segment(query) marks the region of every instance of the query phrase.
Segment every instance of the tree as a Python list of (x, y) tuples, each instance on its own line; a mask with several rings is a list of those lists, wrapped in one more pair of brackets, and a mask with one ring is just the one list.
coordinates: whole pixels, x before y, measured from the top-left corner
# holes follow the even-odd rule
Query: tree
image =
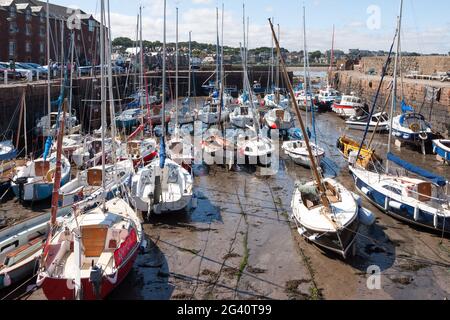
[(115, 38), (112, 43), (113, 46), (121, 46), (126, 48), (133, 47), (134, 45), (134, 41), (126, 37), (117, 37), (119, 38)]

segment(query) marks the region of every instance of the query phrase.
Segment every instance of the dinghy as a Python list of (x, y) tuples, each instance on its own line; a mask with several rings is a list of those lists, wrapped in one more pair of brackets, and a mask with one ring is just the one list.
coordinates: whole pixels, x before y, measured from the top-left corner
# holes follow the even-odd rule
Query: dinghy
[[(338, 138), (337, 143), (337, 148), (344, 158), (348, 160), (353, 153), (357, 154), (360, 147), (360, 143), (353, 139), (344, 135), (344, 136)], [(365, 145), (361, 148), (360, 155), (357, 163), (365, 168), (371, 163), (377, 162), (381, 162), (381, 159), (378, 157), (373, 149), (370, 149)]]
[[(11, 226), (0, 231), (0, 290), (10, 286), (15, 285), (28, 278), (38, 269), (39, 264), (38, 260), (41, 256), (43, 244), (47, 238), (49, 227), (50, 213), (28, 219), (22, 222)], [(62, 217), (69, 213), (66, 211), (61, 211), (58, 212), (58, 217)]]
[[(288, 141), (283, 143), (282, 148), (283, 150), (289, 157), (296, 164), (310, 168), (312, 164), (311, 163), (305, 141), (301, 140), (295, 141)], [(322, 161), (325, 156), (325, 151), (321, 148), (312, 143), (311, 144), (311, 148), (314, 156), (316, 160), (316, 164), (320, 166)]]

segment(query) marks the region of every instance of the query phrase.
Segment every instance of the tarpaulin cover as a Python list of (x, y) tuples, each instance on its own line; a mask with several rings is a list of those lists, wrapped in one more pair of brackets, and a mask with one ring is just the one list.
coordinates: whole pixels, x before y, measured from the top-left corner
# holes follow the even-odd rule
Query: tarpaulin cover
[(445, 178), (434, 174), (412, 164), (396, 156), (391, 153), (388, 153), (387, 158), (388, 160), (393, 162), (409, 171), (425, 178), (431, 181), (435, 184), (439, 186), (444, 186), (448, 183), (447, 182)]

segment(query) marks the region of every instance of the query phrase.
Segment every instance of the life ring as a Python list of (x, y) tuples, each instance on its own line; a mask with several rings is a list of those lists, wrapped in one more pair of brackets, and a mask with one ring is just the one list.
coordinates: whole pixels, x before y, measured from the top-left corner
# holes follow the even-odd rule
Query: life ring
[(409, 126), (410, 130), (416, 133), (420, 131), (420, 125), (418, 123), (414, 123)]
[(47, 182), (53, 182), (54, 176), (56, 172), (56, 169), (51, 169), (47, 172), (46, 177)]

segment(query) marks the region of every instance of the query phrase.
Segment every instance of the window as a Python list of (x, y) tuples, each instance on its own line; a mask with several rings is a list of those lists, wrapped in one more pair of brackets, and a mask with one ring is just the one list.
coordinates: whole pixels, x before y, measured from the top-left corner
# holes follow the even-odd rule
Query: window
[(32, 34), (32, 29), (31, 24), (26, 24), (26, 34), (27, 36), (31, 36)]
[(12, 4), (9, 8), (9, 15), (11, 18), (15, 18), (16, 16), (16, 8), (14, 4)]
[(31, 11), (29, 8), (26, 12), (26, 17), (25, 15), (26, 21), (31, 21), (32, 18)]
[(45, 52), (45, 45), (42, 43), (40, 43), (40, 52), (41, 54)]
[(89, 20), (89, 32), (94, 32), (95, 26), (95, 21), (91, 20)]
[(16, 48), (16, 43), (14, 41), (10, 41), (9, 44), (9, 56), (15, 56)]
[(41, 37), (45, 37), (46, 35), (46, 27), (42, 26), (40, 28), (40, 35)]
[(26, 42), (26, 52), (29, 53), (32, 51), (32, 47), (31, 42)]
[(81, 37), (80, 33), (78, 33), (77, 38), (78, 41), (81, 41)]
[(402, 195), (402, 194), (401, 190), (391, 186), (387, 185), (386, 184), (383, 188), (394, 193), (394, 194), (401, 195)]
[(17, 33), (18, 31), (17, 23), (15, 22), (10, 22), (9, 27), (9, 32), (12, 33)]
[(42, 23), (46, 22), (46, 15), (44, 11), (41, 11), (40, 16), (40, 22)]

